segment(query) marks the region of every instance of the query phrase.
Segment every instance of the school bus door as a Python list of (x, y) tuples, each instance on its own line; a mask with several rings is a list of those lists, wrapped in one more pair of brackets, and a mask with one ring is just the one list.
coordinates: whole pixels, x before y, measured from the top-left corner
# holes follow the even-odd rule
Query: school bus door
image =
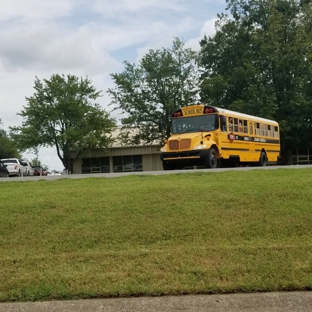
[(228, 158), (230, 145), (231, 143), (229, 140), (230, 129), (225, 116), (220, 116), (220, 127), (219, 150), (221, 154), (221, 157), (226, 158)]

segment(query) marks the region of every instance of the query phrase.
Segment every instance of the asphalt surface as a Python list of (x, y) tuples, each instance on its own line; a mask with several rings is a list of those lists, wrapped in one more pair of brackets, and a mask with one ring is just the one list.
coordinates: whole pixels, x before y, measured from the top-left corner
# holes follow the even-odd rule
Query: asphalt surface
[(302, 291), (304, 292), (279, 292), (265, 293), (243, 294), (209, 295), (166, 296), (162, 297), (145, 297), (127, 298), (105, 299), (78, 300), (64, 301), (29, 302), (23, 303), (0, 303), (0, 312), (105, 312), (165, 312), (179, 312), (183, 311), (192, 312), (270, 312), (312, 312), (312, 292)]
[(290, 166), (276, 166), (254, 167), (243, 167), (227, 168), (205, 169), (190, 169), (167, 171), (159, 170), (161, 171), (146, 171), (130, 172), (108, 173), (103, 173), (83, 174), (61, 175), (36, 176), (18, 177), (0, 178), (0, 182), (17, 181), (28, 181), (49, 180), (51, 181), (64, 178), (71, 179), (94, 178), (117, 178), (122, 176), (133, 175), (157, 175), (178, 174), (182, 173), (203, 172), (208, 174), (211, 172), (234, 171), (262, 170), (290, 169), (312, 168), (312, 165), (292, 165)]

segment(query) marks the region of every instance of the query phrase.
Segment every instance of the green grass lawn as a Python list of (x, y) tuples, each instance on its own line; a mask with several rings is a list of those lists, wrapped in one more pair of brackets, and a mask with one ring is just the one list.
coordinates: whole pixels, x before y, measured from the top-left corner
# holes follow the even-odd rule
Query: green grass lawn
[(216, 172), (209, 171), (157, 176), (135, 175), (116, 178), (61, 179), (52, 181), (13, 181), (0, 183), (0, 301), (15, 301), (125, 296), (268, 291), (312, 289), (312, 169), (277, 169), (263, 170)]

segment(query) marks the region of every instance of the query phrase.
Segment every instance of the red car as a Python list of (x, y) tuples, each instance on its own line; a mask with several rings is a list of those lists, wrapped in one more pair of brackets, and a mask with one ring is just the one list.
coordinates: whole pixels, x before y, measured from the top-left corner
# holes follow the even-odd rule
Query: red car
[(47, 176), (47, 171), (42, 168), (43, 167), (37, 166), (32, 167), (34, 168), (34, 176)]

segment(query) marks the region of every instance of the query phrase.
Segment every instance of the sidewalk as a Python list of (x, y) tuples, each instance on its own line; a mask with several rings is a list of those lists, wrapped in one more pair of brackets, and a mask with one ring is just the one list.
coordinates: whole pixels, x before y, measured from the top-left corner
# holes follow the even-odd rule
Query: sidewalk
[(78, 300), (64, 301), (56, 301), (17, 303), (0, 303), (0, 312), (105, 312), (133, 312), (175, 312), (179, 311), (192, 312), (223, 312), (227, 311), (234, 312), (312, 312), (312, 292), (303, 291), (305, 292), (285, 292), (265, 293), (243, 294), (209, 295), (166, 296), (160, 297), (145, 297), (127, 298), (105, 299)]

